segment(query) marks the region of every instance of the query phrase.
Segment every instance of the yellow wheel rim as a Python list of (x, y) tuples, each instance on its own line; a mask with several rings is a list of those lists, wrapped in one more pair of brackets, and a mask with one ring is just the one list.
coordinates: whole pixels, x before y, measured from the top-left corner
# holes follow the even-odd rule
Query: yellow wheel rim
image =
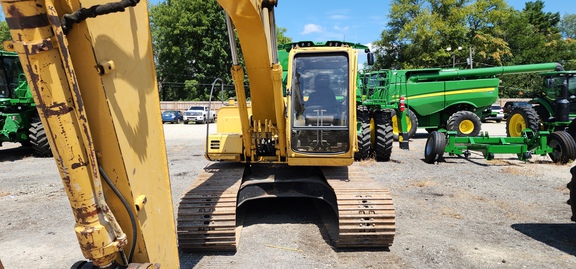
[(520, 137), (522, 133), (522, 132), (526, 127), (526, 122), (524, 118), (521, 114), (514, 114), (513, 116), (508, 119), (508, 132), (511, 137)]
[(458, 127), (459, 131), (463, 134), (469, 134), (473, 132), (474, 130), (474, 123), (470, 120), (466, 119), (466, 120), (461, 121)]
[[(397, 115), (395, 115), (392, 118), (393, 135), (399, 135), (400, 131), (398, 126), (398, 119)], [(407, 129), (408, 133), (411, 129), (412, 127), (412, 124), (409, 116), (407, 115), (406, 114)]]
[(376, 141), (375, 142), (376, 132), (376, 125), (373, 117), (372, 119), (371, 117), (370, 121), (370, 125), (371, 141), (372, 145), (375, 145)]

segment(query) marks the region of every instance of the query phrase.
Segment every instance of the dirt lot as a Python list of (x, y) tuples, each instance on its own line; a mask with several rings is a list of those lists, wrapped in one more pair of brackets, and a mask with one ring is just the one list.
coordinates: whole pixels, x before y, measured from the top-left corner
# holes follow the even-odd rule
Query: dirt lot
[[(576, 223), (571, 223), (566, 184), (571, 178), (569, 171), (573, 164), (561, 165), (552, 164), (547, 156), (536, 156), (529, 162), (518, 161), (514, 155), (497, 155), (495, 160), (486, 162), (480, 154), (474, 154), (467, 160), (458, 156), (446, 157), (444, 162), (432, 165), (424, 163), (424, 146), (427, 134), (423, 131), (410, 141), (410, 151), (402, 151), (395, 145), (391, 161), (386, 163), (368, 161), (355, 164), (363, 167), (377, 180), (389, 188), (393, 196), (396, 209), (397, 232), (393, 247), (385, 250), (338, 251), (329, 245), (322, 223), (310, 200), (292, 200), (270, 201), (251, 205), (246, 215), (239, 250), (235, 253), (180, 253), (181, 268), (456, 268), (576, 268)], [(28, 150), (7, 143), (0, 150), (0, 258), (6, 269), (31, 268), (67, 268), (82, 257), (73, 230), (74, 221), (53, 159), (33, 158)], [(165, 125), (173, 198), (175, 205), (195, 176), (208, 162), (202, 158), (204, 125)], [(503, 134), (505, 123), (487, 123), (482, 126), (493, 135)]]

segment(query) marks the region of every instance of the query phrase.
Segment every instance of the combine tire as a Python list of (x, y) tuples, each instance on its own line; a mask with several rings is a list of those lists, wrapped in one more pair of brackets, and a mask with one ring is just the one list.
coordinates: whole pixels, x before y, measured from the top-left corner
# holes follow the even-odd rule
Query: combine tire
[(47, 136), (42, 124), (39, 120), (34, 120), (29, 129), (29, 140), (35, 155), (41, 157), (51, 157), (52, 153), (50, 147)]
[(507, 136), (512, 137), (518, 137), (522, 136), (522, 131), (527, 128), (528, 128), (535, 132), (538, 132), (540, 128), (540, 122), (539, 117), (536, 111), (532, 107), (518, 106), (513, 109), (510, 113), (507, 120), (506, 130)]
[(390, 120), (385, 116), (383, 111), (377, 111), (374, 116), (375, 130), (375, 134), (374, 153), (376, 161), (389, 161), (391, 156), (392, 149), (393, 143), (393, 128)]
[(567, 132), (563, 131), (556, 131), (551, 134), (548, 138), (548, 146), (553, 148), (553, 152), (548, 154), (554, 163), (566, 164), (571, 161), (576, 159), (576, 143), (572, 137)]
[(354, 157), (355, 161), (359, 161), (368, 159), (370, 157), (371, 145), (371, 137), (370, 124), (366, 123), (361, 123), (361, 129), (358, 133), (358, 149), (359, 151), (354, 154)]
[(458, 136), (478, 136), (481, 129), (481, 121), (479, 117), (474, 113), (470, 111), (460, 111), (451, 115), (447, 122), (447, 130), (452, 131), (456, 131)]
[[(406, 118), (408, 134), (408, 139), (412, 137), (416, 132), (418, 127), (418, 119), (415, 113), (409, 109), (407, 109), (406, 112)], [(396, 114), (396, 110), (390, 110), (392, 111), (391, 118), (392, 116), (393, 138), (396, 142), (397, 140), (398, 142), (400, 130), (398, 126), (398, 118)]]
[(357, 137), (358, 135), (358, 147), (359, 151), (354, 154), (355, 161), (359, 161), (364, 160), (370, 158), (372, 145), (371, 140), (370, 117), (367, 107), (363, 106), (358, 106), (357, 111), (357, 119), (359, 124), (361, 124), (361, 128), (358, 132)]
[(431, 164), (440, 159), (441, 159), (444, 153), (446, 145), (446, 139), (445, 135), (436, 131), (430, 133), (425, 146), (425, 162)]

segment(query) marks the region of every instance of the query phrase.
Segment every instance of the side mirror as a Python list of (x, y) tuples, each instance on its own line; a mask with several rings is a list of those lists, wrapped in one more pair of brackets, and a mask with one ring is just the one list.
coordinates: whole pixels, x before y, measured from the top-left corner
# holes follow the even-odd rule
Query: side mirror
[(370, 65), (374, 65), (374, 56), (372, 52), (368, 52), (367, 55), (367, 64)]
[(554, 79), (550, 78), (548, 79), (547, 80), (547, 87), (549, 88), (553, 88), (555, 86)]

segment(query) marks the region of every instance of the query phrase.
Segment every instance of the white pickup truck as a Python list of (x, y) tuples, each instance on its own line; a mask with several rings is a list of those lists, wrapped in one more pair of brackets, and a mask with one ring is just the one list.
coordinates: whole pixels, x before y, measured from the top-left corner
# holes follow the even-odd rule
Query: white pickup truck
[(207, 123), (211, 123), (215, 122), (216, 118), (216, 112), (212, 110), (210, 110), (208, 106), (193, 106), (184, 112), (183, 116), (183, 120), (184, 124), (188, 124), (188, 122), (203, 123), (201, 124)]

